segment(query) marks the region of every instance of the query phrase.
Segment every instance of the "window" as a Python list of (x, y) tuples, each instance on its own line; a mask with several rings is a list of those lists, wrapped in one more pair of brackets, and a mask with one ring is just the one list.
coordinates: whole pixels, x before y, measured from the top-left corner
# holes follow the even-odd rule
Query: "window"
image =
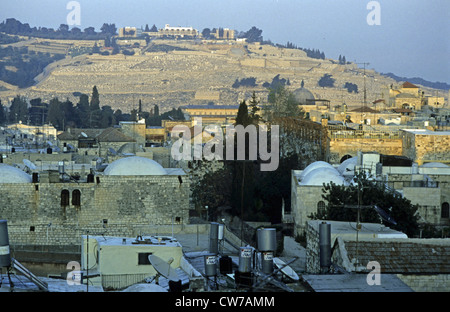
[(62, 190), (61, 193), (61, 206), (67, 206), (69, 205), (69, 201), (70, 193), (68, 190)]
[(450, 206), (448, 202), (444, 202), (442, 205), (441, 214), (441, 218), (448, 218), (450, 217), (449, 206)]
[(81, 204), (81, 194), (80, 190), (77, 189), (72, 192), (72, 205), (76, 206), (80, 206)]
[(138, 265), (151, 265), (151, 264), (148, 258), (149, 255), (152, 255), (152, 253), (138, 253)]
[(319, 201), (317, 204), (317, 211), (320, 215), (325, 214), (326, 210), (326, 206), (324, 201)]

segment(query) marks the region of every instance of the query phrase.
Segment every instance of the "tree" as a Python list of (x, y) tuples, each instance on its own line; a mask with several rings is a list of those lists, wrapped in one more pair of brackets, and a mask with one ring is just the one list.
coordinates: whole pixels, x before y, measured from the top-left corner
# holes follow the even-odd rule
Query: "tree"
[(158, 32), (158, 30), (155, 24), (153, 24), (152, 29), (151, 27), (150, 32)]
[(208, 28), (204, 28), (202, 32), (202, 35), (204, 39), (209, 39), (211, 34), (211, 30)]
[(2, 103), (0, 99), (0, 125), (1, 125), (5, 124), (7, 120), (6, 117), (6, 113), (5, 108)]
[(319, 79), (318, 84), (321, 87), (334, 87), (334, 85), (335, 79), (331, 77), (333, 76), (329, 74), (325, 74)]
[(249, 102), (249, 106), (250, 110), (249, 114), (250, 122), (256, 125), (258, 125), (261, 120), (261, 116), (259, 114), (260, 110), (259, 106), (258, 106), (260, 102), (257, 100), (256, 95), (254, 90), (250, 101)]
[(63, 130), (65, 126), (64, 123), (64, 114), (61, 108), (62, 104), (58, 99), (59, 98), (54, 98), (50, 100), (48, 114), (48, 122), (53, 125), (53, 126), (59, 130)]
[(274, 118), (285, 117), (303, 117), (304, 112), (302, 110), (299, 105), (299, 103), (296, 99), (293, 93), (287, 90), (284, 85), (278, 83), (278, 86), (270, 90), (268, 97), (268, 103), (264, 109), (265, 115), (265, 119), (269, 121), (273, 120)]
[(116, 35), (117, 29), (115, 25), (116, 24), (112, 24), (104, 23), (100, 29), (102, 33), (102, 34), (107, 35), (113, 36)]
[(81, 94), (79, 98), (79, 102), (77, 103), (76, 110), (78, 113), (79, 118), (80, 122), (79, 122), (78, 126), (82, 128), (86, 128), (89, 127), (90, 110), (89, 105), (89, 99), (88, 95), (84, 94)]
[(100, 110), (100, 105), (99, 94), (98, 90), (96, 86), (94, 86), (93, 89), (90, 102), (90, 108), (89, 106), (90, 111)]
[(25, 122), (27, 121), (28, 117), (28, 110), (27, 103), (25, 98), (20, 96), (16, 96), (13, 100), (10, 107), (9, 118), (9, 122), (12, 123), (16, 123), (20, 121)]
[(150, 29), (147, 23), (144, 30), (144, 32), (150, 32)]
[(251, 29), (244, 33), (243, 37), (246, 38), (249, 43), (256, 42), (261, 42), (263, 41), (263, 37), (261, 36), (262, 32), (262, 30), (257, 28), (254, 25)]
[[(394, 219), (397, 224), (395, 225), (382, 220), (384, 224), (396, 230), (401, 231), (411, 237), (418, 234), (418, 217), (416, 214), (418, 207), (417, 205), (412, 205), (410, 201), (399, 194), (386, 189), (384, 185), (369, 179), (365, 172), (360, 172), (354, 178), (355, 183), (347, 186), (331, 183), (324, 185), (322, 198), (328, 203), (325, 210), (312, 215), (313, 218), (330, 220), (355, 222), (357, 219), (357, 209), (345, 208), (345, 205), (377, 206), (382, 209)], [(380, 222), (380, 217), (374, 209), (367, 208), (365, 209), (360, 209), (360, 221), (365, 222), (376, 223)]]

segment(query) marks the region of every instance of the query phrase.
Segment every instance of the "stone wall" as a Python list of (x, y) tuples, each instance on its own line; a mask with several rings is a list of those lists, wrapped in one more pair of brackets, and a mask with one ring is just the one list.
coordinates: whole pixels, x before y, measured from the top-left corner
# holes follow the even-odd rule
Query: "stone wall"
[[(135, 235), (135, 228), (147, 225), (185, 224), (189, 222), (189, 179), (184, 175), (181, 184), (177, 176), (97, 176), (94, 183), (48, 183), (2, 184), (0, 191), (0, 218), (7, 220), (11, 244), (46, 245), (75, 245), (80, 243), (80, 235), (88, 231), (92, 233), (110, 235)], [(68, 204), (62, 200), (62, 190), (67, 190), (69, 195)], [(79, 205), (73, 201), (77, 191), (81, 192)]]
[(346, 155), (356, 156), (358, 151), (367, 152), (371, 152), (375, 151), (381, 154), (390, 155), (394, 155), (401, 156), (403, 151), (402, 146), (402, 139), (374, 139), (364, 138), (360, 139), (356, 138), (332, 138), (330, 141), (330, 163), (340, 163), (341, 158)]
[(437, 292), (448, 291), (450, 288), (450, 274), (422, 275), (416, 275), (396, 274), (401, 280), (415, 291), (418, 292)]

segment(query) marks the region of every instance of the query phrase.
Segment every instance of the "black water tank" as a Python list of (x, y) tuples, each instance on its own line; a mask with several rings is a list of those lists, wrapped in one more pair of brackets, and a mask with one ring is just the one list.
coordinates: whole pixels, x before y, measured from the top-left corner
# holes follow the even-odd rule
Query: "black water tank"
[(39, 176), (37, 172), (33, 172), (32, 175), (32, 183), (38, 183), (39, 181)]
[(223, 274), (231, 274), (232, 272), (232, 261), (230, 257), (226, 255), (224, 256), (222, 256), (219, 261), (219, 265), (220, 273)]
[(181, 280), (175, 281), (169, 280), (169, 288), (170, 292), (182, 292), (182, 284)]
[(52, 154), (52, 148), (48, 147), (50, 148), (47, 148), (47, 154)]
[(94, 174), (88, 174), (87, 177), (87, 183), (94, 183)]

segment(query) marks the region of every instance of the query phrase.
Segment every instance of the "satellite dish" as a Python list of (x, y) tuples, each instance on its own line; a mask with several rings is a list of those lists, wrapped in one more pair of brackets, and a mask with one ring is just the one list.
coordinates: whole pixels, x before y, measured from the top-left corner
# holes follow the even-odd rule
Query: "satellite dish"
[(382, 209), (380, 208), (376, 205), (374, 205), (374, 208), (378, 214), (379, 214), (382, 219), (394, 225), (396, 225), (397, 224), (395, 220), (388, 214)]
[(31, 162), (31, 161), (27, 159), (23, 159), (23, 162), (29, 169), (34, 170), (36, 169), (36, 165)]
[(81, 131), (81, 135), (86, 138), (89, 136), (85, 133), (83, 132), (82, 132)]
[(281, 259), (274, 257), (273, 260), (273, 264), (286, 276), (295, 281), (299, 281), (299, 277), (295, 271), (283, 261)]
[(148, 258), (150, 262), (153, 267), (159, 274), (172, 281), (178, 282), (180, 279), (178, 275), (175, 271), (170, 265), (170, 264), (173, 260), (172, 258), (170, 262), (167, 262), (160, 258), (154, 255), (149, 255)]
[(117, 153), (114, 149), (110, 147), (108, 150), (112, 155), (117, 155)]

